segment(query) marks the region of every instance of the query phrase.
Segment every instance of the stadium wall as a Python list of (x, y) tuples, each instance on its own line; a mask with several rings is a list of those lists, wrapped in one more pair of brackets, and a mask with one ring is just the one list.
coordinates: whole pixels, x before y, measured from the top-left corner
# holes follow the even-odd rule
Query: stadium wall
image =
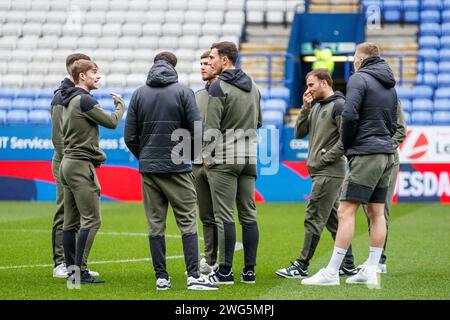
[[(51, 126), (46, 126), (5, 126), (0, 133), (0, 200), (49, 201), (55, 201), (56, 189), (51, 167), (53, 151), (51, 140)], [(416, 126), (408, 129), (407, 136), (400, 148), (400, 156), (401, 164), (394, 201), (399, 202), (415, 202), (421, 201), (450, 203), (450, 127), (443, 126), (427, 127)], [(274, 162), (261, 161), (258, 165), (259, 175), (256, 184), (256, 198), (258, 202), (306, 202), (312, 184), (306, 168), (308, 141), (293, 138), (293, 128), (284, 128), (282, 135), (282, 148), (279, 154), (273, 151), (270, 158)], [(114, 201), (138, 201), (142, 200), (140, 175), (137, 162), (127, 149), (123, 139), (123, 125), (116, 130), (101, 129), (101, 146), (107, 154), (108, 160), (102, 167), (97, 170), (102, 189), (102, 199)], [(260, 150), (265, 148), (264, 141), (260, 141)], [(273, 170), (266, 170), (269, 166)]]

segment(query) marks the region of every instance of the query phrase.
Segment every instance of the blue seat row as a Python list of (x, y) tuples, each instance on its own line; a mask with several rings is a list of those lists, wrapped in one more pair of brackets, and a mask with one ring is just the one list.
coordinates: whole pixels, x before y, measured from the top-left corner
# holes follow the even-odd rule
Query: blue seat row
[(404, 112), (405, 120), (408, 125), (450, 125), (450, 111), (439, 111), (434, 113), (426, 111), (416, 111), (410, 113), (408, 112)]

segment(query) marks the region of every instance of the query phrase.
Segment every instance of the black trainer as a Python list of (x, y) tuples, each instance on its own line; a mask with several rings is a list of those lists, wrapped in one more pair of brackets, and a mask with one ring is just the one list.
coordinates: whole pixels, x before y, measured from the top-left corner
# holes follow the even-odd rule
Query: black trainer
[[(80, 284), (99, 284), (106, 283), (104, 282), (106, 281), (97, 279), (90, 274), (89, 271), (85, 270), (83, 271), (81, 271), (80, 278)], [(76, 280), (73, 273), (72, 275), (69, 275), (68, 280), (72, 281), (72, 284), (76, 284)]]
[(231, 269), (228, 274), (224, 274), (220, 272), (220, 267), (217, 267), (219, 268), (215, 268), (208, 276), (208, 280), (209, 279), (211, 283), (220, 284), (234, 284), (234, 277), (233, 272)]
[(295, 279), (302, 279), (308, 277), (308, 269), (304, 267), (296, 260), (297, 261), (291, 262), (291, 266), (281, 269), (277, 270), (275, 273), (279, 276), (286, 278)]
[(352, 265), (342, 265), (340, 269), (339, 270), (339, 275), (348, 276), (352, 276), (357, 274), (357, 270), (354, 264)]
[(241, 275), (241, 282), (244, 283), (252, 284), (255, 283), (255, 274), (254, 270), (247, 270), (246, 272), (244, 268)]

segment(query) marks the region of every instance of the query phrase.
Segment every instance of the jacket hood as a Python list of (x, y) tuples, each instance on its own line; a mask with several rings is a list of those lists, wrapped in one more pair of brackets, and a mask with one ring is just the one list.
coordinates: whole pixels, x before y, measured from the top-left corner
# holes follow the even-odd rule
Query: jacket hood
[(386, 88), (389, 89), (395, 87), (396, 83), (393, 72), (388, 64), (382, 59), (378, 57), (372, 57), (365, 59), (362, 63), (360, 70), (358, 72), (366, 73), (372, 76)]
[(72, 85), (71, 87), (69, 83), (66, 82), (63, 86), (63, 82), (60, 88), (60, 91), (62, 99), (63, 99), (62, 104), (65, 107), (67, 107), (72, 99), (77, 96), (83, 94), (90, 94), (89, 92), (81, 88), (77, 87), (69, 80)]
[(252, 82), (251, 78), (247, 75), (240, 69), (230, 69), (226, 70), (220, 74), (219, 79), (224, 81), (239, 88), (240, 89), (246, 92), (250, 92), (252, 88)]
[(149, 72), (147, 77), (146, 84), (151, 87), (164, 87), (174, 83), (178, 82), (178, 76), (176, 71), (172, 65), (167, 62), (163, 60), (159, 60), (152, 66)]
[(59, 87), (55, 90), (54, 89), (54, 94), (56, 94), (62, 90), (64, 88), (74, 87), (76, 85), (67, 77), (62, 80)]
[(333, 95), (325, 99), (317, 101), (319, 103), (322, 105), (327, 104), (333, 101), (334, 101), (339, 98), (345, 99), (345, 96), (339, 91), (335, 91)]

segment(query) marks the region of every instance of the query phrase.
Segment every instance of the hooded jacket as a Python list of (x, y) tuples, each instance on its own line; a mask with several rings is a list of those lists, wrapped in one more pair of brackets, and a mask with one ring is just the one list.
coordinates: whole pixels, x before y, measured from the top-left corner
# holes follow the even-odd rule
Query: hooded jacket
[(85, 90), (81, 88), (73, 86), (62, 86), (60, 90), (63, 108), (62, 119), (62, 127), (64, 150), (64, 157), (72, 159), (91, 161), (95, 167), (99, 167), (102, 163), (106, 161), (106, 155), (101, 149), (99, 145), (99, 125), (112, 129), (116, 128), (125, 110), (125, 102), (120, 97), (114, 100), (115, 106), (115, 110), (110, 113), (103, 110), (95, 98)]
[(209, 95), (208, 104), (206, 112), (204, 139), (203, 158), (211, 164), (218, 163), (241, 163), (240, 160), (244, 163), (249, 160), (256, 163), (258, 138), (256, 130), (262, 126), (262, 116), (260, 103), (261, 97), (260, 93), (253, 80), (240, 69), (228, 69), (221, 73), (216, 81), (211, 84), (208, 91)]
[(194, 126), (196, 121), (200, 124), (199, 133), (199, 144), (197, 148), (201, 149), (201, 122), (193, 91), (187, 87), (178, 83), (178, 77), (176, 71), (167, 61), (159, 60), (151, 67), (145, 85), (137, 89), (132, 96), (126, 120), (124, 138), (128, 148), (139, 161), (139, 172), (144, 173), (179, 173), (192, 171), (191, 161), (194, 150), (192, 144), (188, 154), (178, 148), (180, 140), (172, 139), (172, 135), (176, 129), (186, 129), (190, 136), (185, 139), (191, 139), (194, 134)]
[(60, 162), (63, 157), (63, 143), (62, 122), (62, 118), (63, 108), (62, 103), (63, 99), (61, 94), (61, 90), (68, 90), (66, 89), (76, 86), (70, 79), (66, 78), (61, 82), (60, 87), (54, 91), (54, 96), (51, 103), (52, 134), (52, 142), (54, 149), (53, 160)]
[(296, 123), (295, 130), (296, 138), (301, 139), (309, 135), (309, 143), (307, 165), (307, 169), (311, 176), (318, 176), (323, 175), (342, 178), (345, 174), (345, 168), (344, 149), (340, 138), (341, 120), (341, 116), (345, 101), (345, 96), (337, 90), (333, 95), (323, 100), (318, 101), (309, 109), (302, 107)]
[(392, 137), (396, 131), (397, 119), (397, 108), (398, 98), (394, 87), (396, 83), (391, 69), (387, 63), (382, 59), (378, 57), (370, 57), (363, 61), (360, 69), (350, 77), (347, 87), (346, 101), (342, 115), (342, 140), (344, 147), (346, 156), (378, 154), (393, 154), (394, 152)]

